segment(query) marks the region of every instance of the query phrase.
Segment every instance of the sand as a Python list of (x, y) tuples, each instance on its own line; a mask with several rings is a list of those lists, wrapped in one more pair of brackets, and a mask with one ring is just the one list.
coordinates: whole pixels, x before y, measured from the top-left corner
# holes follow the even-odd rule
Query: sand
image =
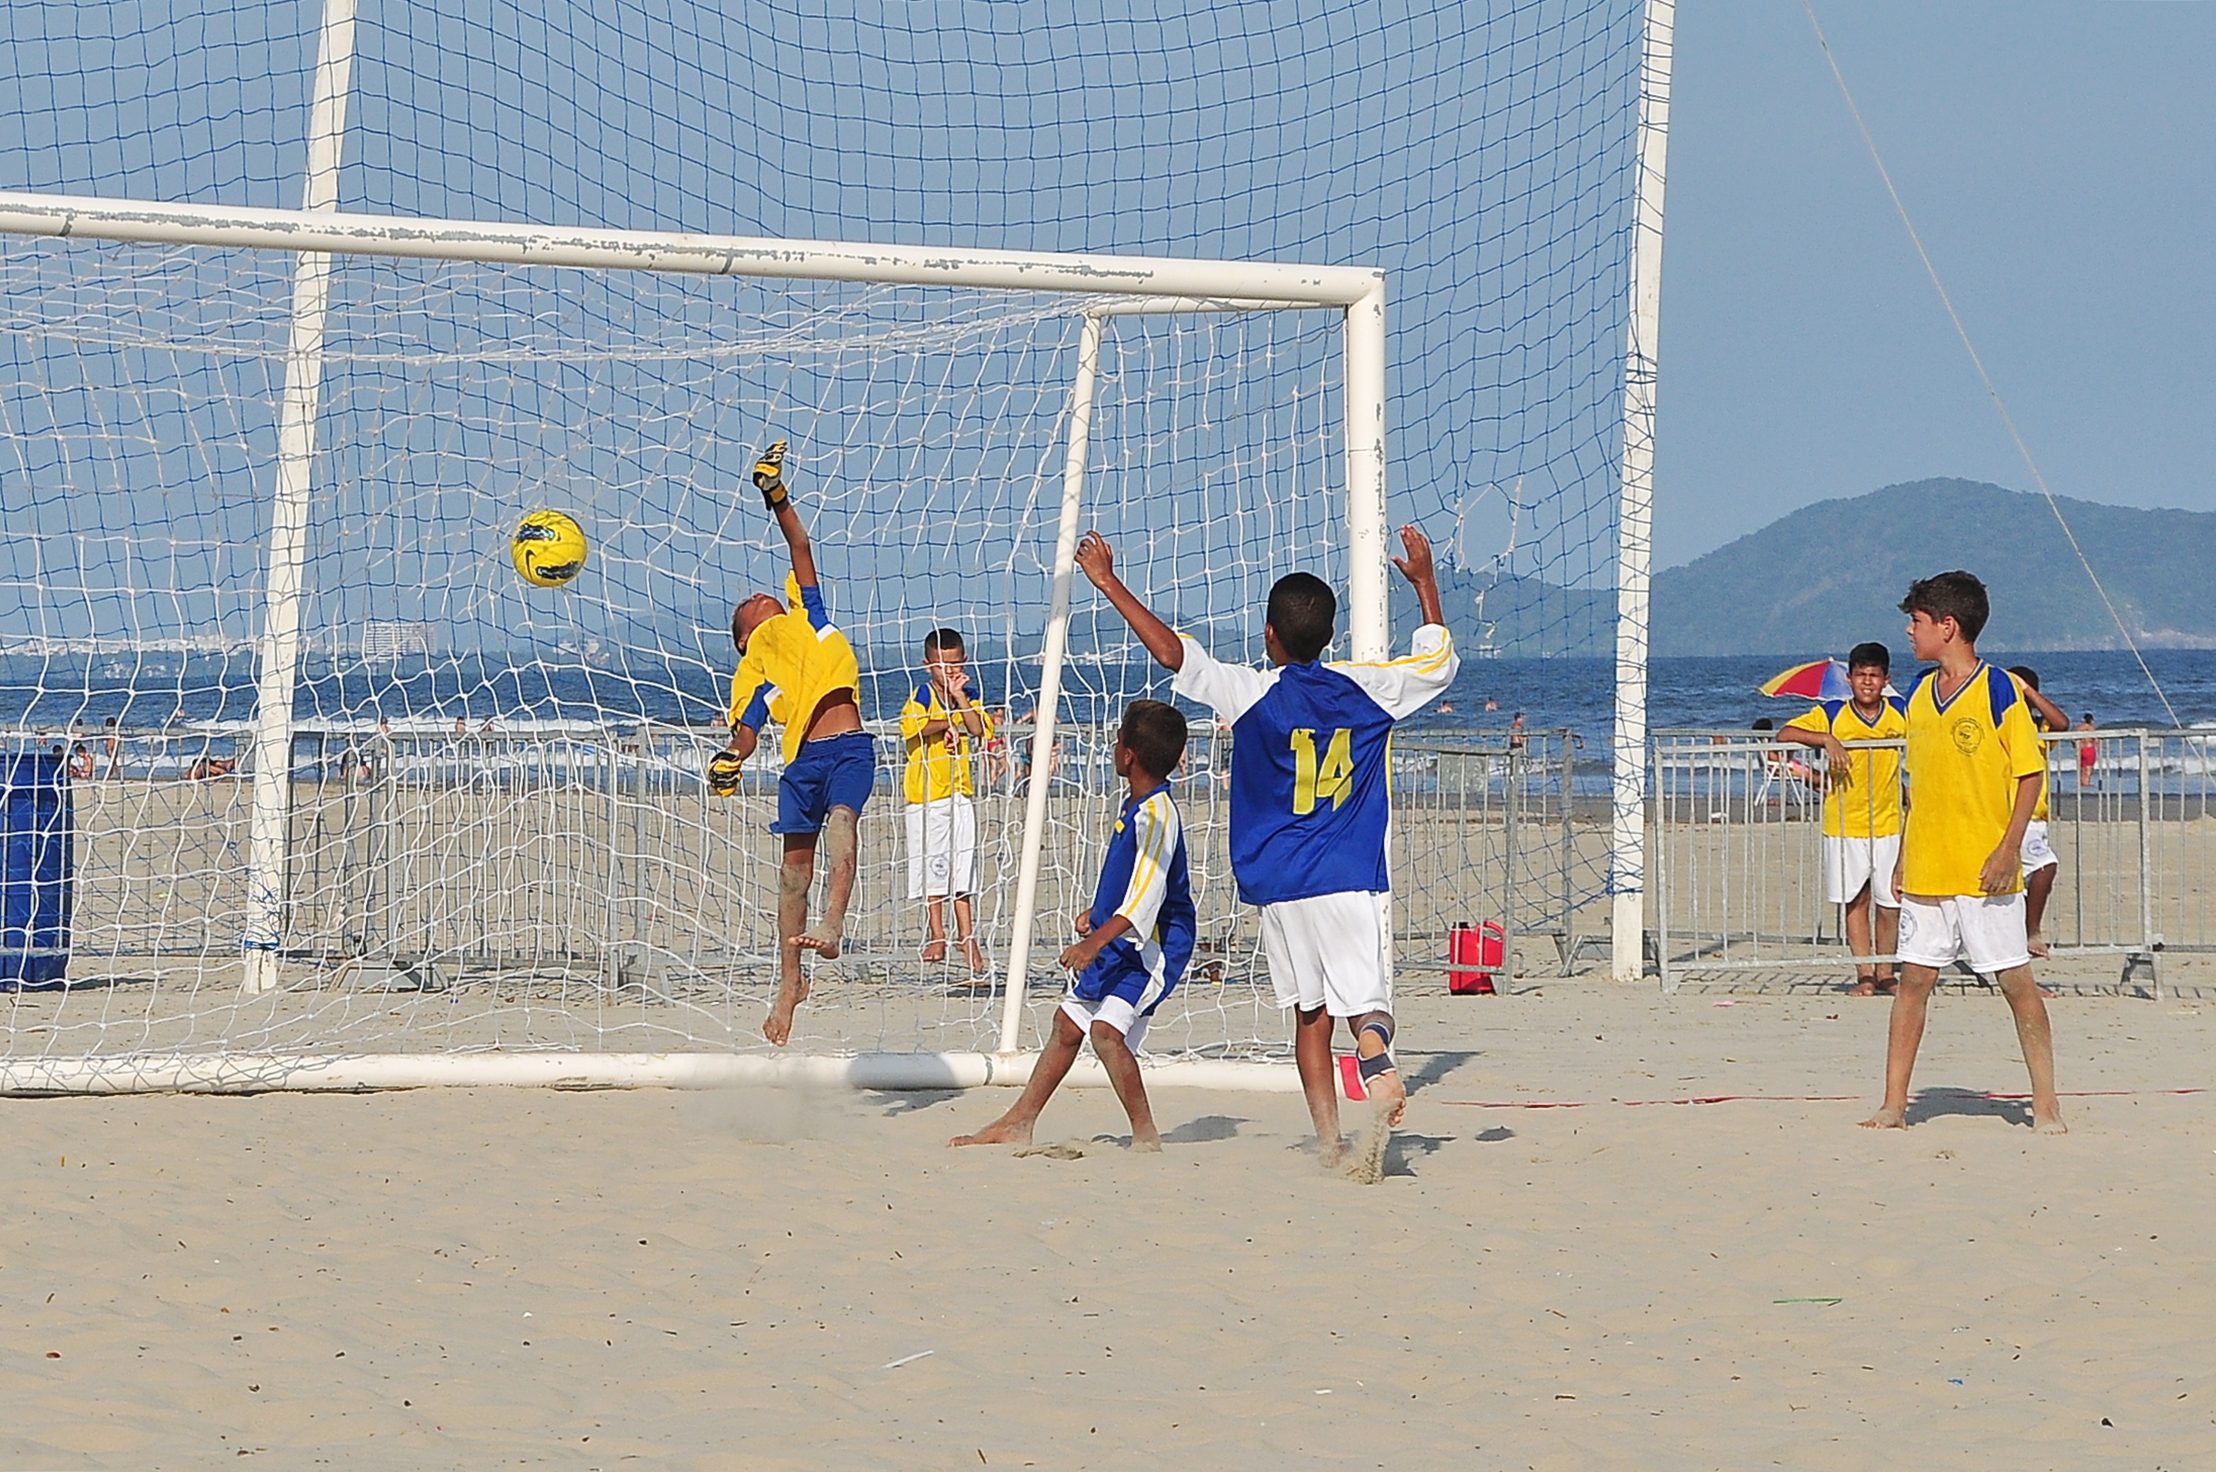
[(2216, 1001), (2069, 996), (2054, 1004), (2063, 1090), (2073, 1134), (2033, 1137), (2021, 1102), (1985, 1096), (2024, 1086), (2005, 1007), (1990, 994), (1949, 992), (1934, 1007), (1911, 1130), (1855, 1129), (1876, 1097), (1886, 1005), (1829, 994), (1705, 996), (1555, 981), (1495, 999), (1408, 998), (1402, 1056), (1418, 1087), (1377, 1187), (1328, 1177), (1305, 1152), (1298, 1096), (1160, 1092), (1163, 1155), (1132, 1155), (1106, 1090), (1067, 1091), (1047, 1108), (1036, 1154), (943, 1146), (998, 1113), (1010, 1096), (446, 1091), (365, 1096), (7, 1100), (0, 1168), (14, 1223), (0, 1254), (8, 1414), (0, 1422), (0, 1464), (34, 1466), (202, 1467), (247, 1456), (285, 1466), (1278, 1467), (1289, 1463), (1397, 1467), (2195, 1467), (2216, 1455), (2216, 1095), (2211, 1095)]

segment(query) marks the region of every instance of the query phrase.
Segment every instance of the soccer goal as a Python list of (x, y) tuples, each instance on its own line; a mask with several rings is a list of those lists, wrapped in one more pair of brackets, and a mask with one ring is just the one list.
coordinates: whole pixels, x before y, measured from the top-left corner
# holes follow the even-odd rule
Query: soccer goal
[[(1371, 269), (809, 243), (13, 195), (0, 197), (0, 307), (10, 342), (0, 408), (14, 537), (0, 573), (37, 633), (16, 747), (63, 746), (45, 821), (68, 836), (65, 985), (14, 995), (0, 1089), (360, 1087), (437, 1081), (702, 1082), (754, 1075), (951, 1084), (1016, 1077), (1063, 984), (1053, 962), (1090, 890), (1117, 801), (1111, 738), (1123, 705), (1168, 683), (1071, 567), (1081, 529), (1107, 534), (1127, 582), (1226, 656), (1260, 657), (1260, 606), (1276, 575), (1309, 566), (1348, 591), (1343, 654), (1385, 653), (1384, 277)], [(732, 604), (785, 585), (784, 549), (746, 478), (755, 449), (783, 437), (835, 620), (856, 646), (879, 762), (845, 957), (816, 967), (790, 1055), (772, 1055), (758, 1029), (775, 980), (774, 741), (733, 798), (710, 796), (700, 771), (721, 742)], [(933, 944), (908, 880), (899, 709), (916, 685), (927, 633), (960, 631), (978, 696), (1000, 725), (965, 758), (978, 823), (973, 918), (985, 965)], [(1186, 814), (1203, 922), (1200, 955), (1148, 1042), (1168, 1071), (1221, 1082), (1285, 1042), (1226, 863), (1219, 737), (1199, 721), (1175, 791)], [(564, 588), (533, 588), (509, 567), (510, 532), (541, 508), (573, 515), (591, 540), (585, 570)]]

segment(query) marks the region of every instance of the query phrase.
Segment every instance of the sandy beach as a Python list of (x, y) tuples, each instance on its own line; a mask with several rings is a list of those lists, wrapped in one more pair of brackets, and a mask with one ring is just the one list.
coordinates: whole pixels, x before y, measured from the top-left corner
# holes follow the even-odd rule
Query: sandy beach
[(1409, 999), (1403, 1059), (1419, 1086), (1382, 1186), (1357, 1188), (1313, 1164), (1298, 1096), (1160, 1092), (1165, 1154), (1131, 1155), (1105, 1090), (1065, 1091), (1041, 1121), (1052, 1155), (944, 1148), (1010, 1095), (435, 1091), (365, 1096), (10, 1100), (0, 1170), (18, 1225), (0, 1256), (10, 1406), (0, 1450), (8, 1465), (174, 1467), (254, 1456), (282, 1465), (1085, 1466), (1864, 1467), (1906, 1456), (1943, 1467), (2191, 1467), (2216, 1448), (2216, 1182), (2211, 1157), (2216, 1001), (2068, 996), (2054, 1005), (2069, 1138), (2035, 1138), (2025, 1124), (2022, 1072), (2004, 1007), (1988, 993), (1949, 991), (1935, 1004), (1910, 1131), (1855, 1129), (1875, 1097), (1886, 1005), (1830, 995), (1660, 997), (1653, 989), (1555, 981), (1497, 999)]

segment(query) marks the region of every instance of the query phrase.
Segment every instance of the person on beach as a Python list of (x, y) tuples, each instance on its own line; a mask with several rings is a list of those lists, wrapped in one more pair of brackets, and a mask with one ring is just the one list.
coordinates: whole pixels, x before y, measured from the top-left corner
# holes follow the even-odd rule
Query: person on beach
[[(779, 1047), (789, 1042), (795, 1009), (809, 995), (801, 952), (836, 959), (855, 878), (858, 816), (874, 785), (875, 753), (858, 711), (858, 663), (850, 643), (829, 619), (808, 535), (781, 472), (787, 444), (781, 439), (764, 451), (751, 476), (786, 541), (792, 564), (791, 609), (769, 593), (755, 592), (733, 610), (730, 633), (740, 658), (731, 686), (728, 711), (733, 737), (708, 763), (708, 789), (719, 797), (735, 793), (742, 764), (754, 753), (764, 721), (777, 720), (783, 727), (784, 770), (779, 782), (777, 818), (769, 830), (783, 839), (778, 898), (779, 986), (764, 1023), (763, 1036)], [(814, 876), (819, 837), (826, 852), (826, 898), (822, 920), (811, 929), (807, 924), (809, 889)]]
[(1056, 1014), (1052, 1033), (1018, 1099), (1002, 1116), (978, 1132), (950, 1139), (949, 1145), (1029, 1144), (1038, 1115), (1073, 1065), (1088, 1035), (1128, 1117), (1135, 1150), (1156, 1151), (1162, 1147), (1136, 1058), (1150, 1016), (1180, 983), (1194, 950), (1197, 923), (1180, 815), (1168, 788), (1168, 776), (1183, 759), (1188, 731), (1184, 715), (1164, 702), (1141, 699), (1127, 707), (1114, 746), (1114, 765), (1127, 790), (1111, 836), (1091, 907), (1073, 917), (1078, 940), (1061, 953), (1060, 964), (1075, 976)]
[(1896, 979), (1892, 963), (1865, 958), (1892, 956), (1898, 939), (1899, 899), (1890, 885), (1899, 854), (1902, 824), (1901, 753), (1897, 748), (1851, 749), (1847, 742), (1897, 741), (1906, 737), (1905, 703), (1887, 693), (1891, 654), (1884, 644), (1872, 641), (1855, 645), (1848, 657), (1850, 699), (1820, 702), (1778, 730), (1780, 741), (1816, 748), (1826, 754), (1821, 844), (1825, 903), (1845, 906), (1845, 935), (1857, 969), (1851, 996), (1893, 995)]
[[(2059, 873), (2059, 861), (2050, 840), (2049, 772), (2043, 763), (2037, 803), (2025, 834), (2022, 858), (2025, 893), (2027, 948), (2033, 958), (2047, 957), (2050, 949), (2043, 932), (2043, 918)], [(2066, 731), (2070, 725), (2066, 713), (2041, 693), (2039, 677), (2032, 667), (2021, 665), (2009, 667), (2008, 673), (2017, 680), (2030, 707), (2033, 726), (2041, 733)], [(2048, 747), (2042, 740), (2040, 748), (2043, 761)]]
[(947, 910), (951, 898), (955, 937), (973, 977), (985, 971), (985, 957), (974, 933), (972, 912), (977, 846), (971, 742), (994, 737), (995, 724), (970, 692), (964, 639), (957, 630), (942, 627), (927, 634), (922, 645), (924, 676), (900, 711), (900, 730), (906, 753), (904, 785), (909, 897), (925, 901), (928, 933), (920, 958), (926, 964), (942, 963), (948, 957)]
[(1393, 1057), (1387, 755), (1394, 725), (1446, 692), (1459, 667), (1442, 611), (1430, 545), (1418, 528), (1406, 526), (1396, 566), (1417, 592), (1423, 620), (1407, 658), (1383, 663), (1322, 662), (1334, 630), (1337, 600), (1325, 582), (1303, 571), (1279, 578), (1268, 595), (1262, 641), (1273, 668), (1264, 671), (1222, 663), (1163, 623), (1116, 576), (1109, 542), (1089, 531), (1077, 545), (1076, 564), (1128, 622), (1151, 657), (1174, 674), (1173, 691), (1208, 705), (1232, 727), (1228, 846), (1240, 899), (1259, 907), (1262, 942), (1278, 1004), (1295, 1012), (1295, 1060), (1326, 1165), (1343, 1161), (1332, 1045), (1334, 1019), (1342, 1019), (1354, 1040), (1358, 1071), (1373, 1107), (1372, 1128), (1354, 1174), (1372, 1182), (1380, 1176), (1391, 1129), (1405, 1117), (1406, 1089)]
[(1862, 1125), (1873, 1128), (1905, 1127), (1912, 1072), (1938, 970), (1964, 957), (1975, 970), (1994, 976), (2011, 1010), (2031, 1084), (2033, 1124), (2043, 1134), (2065, 1131), (2055, 1087), (2051, 1022), (2030, 965), (2022, 893), (2022, 848), (2045, 769), (2045, 759), (2018, 682), (1977, 657), (1975, 641), (1990, 617), (1987, 591), (1975, 576), (1959, 569), (1916, 581), (1901, 602), (1915, 658), (1935, 665), (1920, 676), (1906, 699), (1906, 758), (1913, 797), (1893, 887), (1901, 898), (1899, 983), (1890, 1014), (1883, 1103)]
[[(2097, 740), (2086, 738), (2078, 740), (2077, 749), (2078, 787), (2080, 794), (2092, 790), (2094, 786), (2099, 747)], [(2091, 732), (2097, 729), (2092, 712), (2084, 712), (2073, 730), (2080, 732)]]

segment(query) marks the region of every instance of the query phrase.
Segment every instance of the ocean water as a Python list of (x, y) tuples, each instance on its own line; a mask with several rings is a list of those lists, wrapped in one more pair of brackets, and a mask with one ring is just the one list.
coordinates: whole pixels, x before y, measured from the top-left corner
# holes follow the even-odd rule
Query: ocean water
[[(391, 664), (315, 655), (306, 659), (295, 712), (304, 721), (361, 728), (389, 719), (397, 729), (449, 729), (455, 720), (513, 730), (545, 722), (713, 724), (719, 717), (728, 669), (618, 653), (592, 659), (457, 655)], [(240, 727), (253, 715), (255, 667), (250, 655), (150, 653), (0, 657), (0, 729), (28, 733), (98, 732), (109, 717), (133, 732)], [(1503, 732), (1519, 710), (1532, 731), (1566, 730), (1578, 737), (1589, 761), (1604, 764), (1613, 723), (1613, 663), (1596, 659), (1468, 659), (1445, 699), (1410, 722), (1417, 731), (1478, 735)], [(2130, 654), (2078, 652), (1994, 655), (1997, 662), (2031, 664), (2041, 675), (2043, 689), (2074, 717), (2089, 712), (2102, 727), (2216, 725), (2216, 651), (2150, 651), (2146, 660), (2175, 712), (2175, 722)], [(1756, 688), (1783, 665), (1775, 658), (1655, 658), (1649, 665), (1648, 720), (1651, 729), (1742, 730), (1763, 715), (1781, 721), (1805, 708), (1800, 701), (1764, 699)], [(1065, 684), (1063, 719), (1094, 724), (1110, 720), (1130, 693), (1167, 694), (1167, 678), (1150, 666), (1073, 662)], [(1021, 713), (1036, 706), (1036, 666), (974, 667), (975, 682), (988, 702)], [(864, 715), (882, 721), (895, 716), (916, 675), (894, 668), (865, 677)], [(1911, 665), (1896, 671), (1895, 684), (1904, 688), (1916, 672)]]

